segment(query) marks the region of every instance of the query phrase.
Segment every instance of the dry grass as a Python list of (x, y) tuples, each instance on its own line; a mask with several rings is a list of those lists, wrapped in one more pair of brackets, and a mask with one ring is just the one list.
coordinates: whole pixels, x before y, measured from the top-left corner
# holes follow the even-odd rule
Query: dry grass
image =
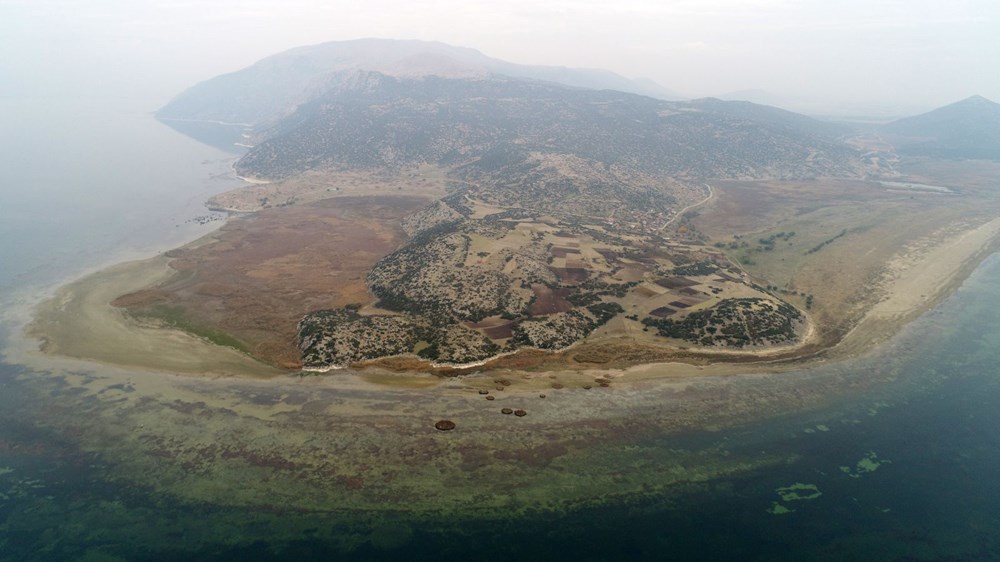
[(207, 242), (173, 251), (171, 265), (177, 272), (172, 279), (156, 287), (119, 297), (114, 303), (141, 314), (157, 314), (153, 307), (169, 306), (184, 318), (186, 326), (216, 328), (238, 340), (255, 356), (271, 364), (293, 368), (299, 366), (299, 352), (295, 340), (297, 322), (308, 312), (355, 303), (368, 304), (372, 302), (364, 277), (376, 261), (398, 247), (405, 237), (399, 226), (401, 217), (428, 203), (427, 199), (411, 196), (335, 198), (299, 206), (264, 210), (253, 216), (230, 221)]
[[(763, 285), (774, 285), (787, 292), (784, 296), (799, 307), (805, 308), (807, 295), (813, 295), (811, 313), (819, 328), (818, 339), (833, 344), (855, 324), (872, 305), (883, 297), (886, 264), (920, 240), (928, 244), (982, 223), (997, 215), (998, 203), (995, 197), (978, 189), (960, 189), (954, 194), (944, 194), (890, 191), (873, 182), (819, 180), (810, 182), (719, 182), (716, 188), (717, 198), (695, 220), (696, 227), (716, 240), (727, 244), (734, 241), (733, 234), (742, 235), (738, 243), (746, 242), (749, 247), (726, 251)], [(924, 164), (924, 168), (934, 168), (938, 175), (928, 173), (908, 180), (955, 186), (958, 180), (974, 183), (967, 168), (963, 178), (949, 178), (947, 164)], [(779, 232), (796, 232), (790, 240), (778, 240), (771, 251), (764, 249), (759, 241)]]

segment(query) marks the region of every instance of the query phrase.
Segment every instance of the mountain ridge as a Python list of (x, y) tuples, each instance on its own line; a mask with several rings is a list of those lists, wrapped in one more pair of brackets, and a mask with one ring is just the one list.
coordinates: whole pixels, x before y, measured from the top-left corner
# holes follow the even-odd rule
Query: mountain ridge
[(182, 92), (157, 112), (157, 117), (164, 120), (191, 119), (253, 125), (272, 123), (291, 112), (296, 107), (313, 99), (335, 84), (344, 71), (367, 70), (395, 76), (410, 77), (435, 75), (466, 78), (502, 75), (557, 83), (572, 87), (595, 89), (612, 89), (664, 98), (677, 98), (674, 94), (648, 79), (632, 80), (606, 70), (516, 64), (486, 56), (478, 50), (435, 42), (413, 40), (359, 39), (350, 41), (335, 41), (294, 48), (262, 59), (245, 68), (206, 80)]

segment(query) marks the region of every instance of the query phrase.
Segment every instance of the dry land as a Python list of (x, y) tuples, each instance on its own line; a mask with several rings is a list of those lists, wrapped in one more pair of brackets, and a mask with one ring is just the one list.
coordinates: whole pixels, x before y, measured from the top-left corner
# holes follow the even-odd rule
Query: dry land
[[(283, 369), (307, 367), (363, 365), (456, 375), (466, 368), (536, 372), (551, 370), (624, 369), (678, 360), (726, 372), (728, 363), (747, 369), (772, 370), (820, 356), (857, 354), (880, 340), (939, 299), (996, 247), (1000, 229), (993, 187), (1000, 178), (1000, 167), (984, 163), (966, 167), (915, 160), (887, 187), (884, 183), (834, 179), (791, 182), (713, 182), (714, 193), (690, 198), (698, 206), (650, 232), (626, 228), (610, 219), (593, 220), (516, 211), (465, 198), (456, 206), (433, 201), (441, 186), (431, 169), (390, 180), (330, 177), (325, 185), (355, 183), (354, 191), (330, 194), (313, 189), (324, 182), (310, 176), (303, 200), (234, 219), (218, 232), (156, 260), (112, 269), (70, 285), (43, 307), (31, 330), (49, 351), (79, 357), (188, 372), (263, 373), (268, 369), (251, 358)], [(172, 347), (152, 344), (159, 332), (165, 339), (194, 338), (205, 361), (218, 352), (219, 364), (184, 365)], [(261, 190), (290, 189), (287, 184), (259, 184), (224, 197), (249, 209)], [(411, 241), (464, 213), (465, 222), (416, 246)], [(111, 350), (137, 348), (125, 342), (144, 340), (141, 362)], [(444, 305), (445, 314), (419, 313), (422, 302)], [(948, 191), (899, 188), (908, 182), (947, 187)], [(393, 188), (415, 181), (421, 185), (408, 195)], [(311, 342), (303, 337), (303, 326), (322, 336)]]

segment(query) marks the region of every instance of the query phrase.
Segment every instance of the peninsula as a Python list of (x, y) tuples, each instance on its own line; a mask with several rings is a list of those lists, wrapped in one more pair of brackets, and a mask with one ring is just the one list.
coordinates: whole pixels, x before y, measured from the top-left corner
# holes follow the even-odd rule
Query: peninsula
[[(368, 51), (333, 43), (291, 51), (191, 88), (159, 112), (164, 123), (241, 124), (237, 143), (248, 148), (233, 168), (250, 185), (212, 198), (208, 206), (235, 214), (218, 232), (148, 262), (125, 266), (72, 285), (42, 309), (32, 329), (49, 351), (120, 363), (184, 371), (169, 343), (182, 336), (200, 341), (204, 361), (191, 362), (193, 371), (267, 375), (285, 370), (327, 371), (350, 366), (454, 374), (469, 369), (640, 369), (649, 363), (736, 364), (743, 372), (856, 352), (878, 341), (933, 303), (996, 247), (1000, 234), (1000, 169), (987, 138), (966, 156), (943, 121), (989, 124), (1000, 107), (978, 96), (932, 114), (877, 128), (828, 123), (767, 106), (710, 99), (670, 102), (615, 75), (608, 90), (591, 74), (512, 65), (439, 44), (390, 42)], [(152, 354), (129, 354), (111, 335), (143, 341)], [(949, 131), (938, 143), (925, 140), (936, 128)]]

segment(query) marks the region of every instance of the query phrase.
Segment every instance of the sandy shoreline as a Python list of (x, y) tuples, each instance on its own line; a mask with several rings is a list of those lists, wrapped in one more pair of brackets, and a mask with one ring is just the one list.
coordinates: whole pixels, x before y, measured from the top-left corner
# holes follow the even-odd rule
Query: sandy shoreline
[[(27, 330), (29, 337), (45, 341), (44, 352), (106, 363), (194, 375), (267, 377), (289, 373), (266, 366), (234, 350), (216, 346), (184, 332), (141, 324), (107, 303), (120, 295), (161, 282), (171, 274), (167, 258), (159, 256), (147, 260), (125, 263), (99, 271), (62, 287), (55, 296), (37, 307), (34, 318)], [(889, 264), (878, 289), (883, 296), (839, 343), (834, 346), (812, 351), (808, 357), (786, 357), (789, 350), (765, 350), (751, 355), (756, 360), (736, 362), (724, 361), (679, 370), (676, 363), (650, 363), (612, 371), (647, 378), (667, 371), (672, 379), (682, 371), (700, 375), (774, 371), (805, 367), (810, 363), (855, 356), (886, 340), (902, 326), (947, 296), (991, 253), (1000, 248), (1000, 218), (970, 229), (931, 236), (914, 243)], [(30, 340), (20, 344), (20, 353), (8, 354), (21, 360), (37, 364), (43, 357), (33, 357)], [(603, 371), (596, 365), (594, 372)]]
[(970, 230), (961, 231), (941, 240), (917, 240), (901, 255), (887, 264), (882, 290), (884, 297), (877, 302), (838, 344), (824, 353), (827, 357), (838, 358), (856, 355), (888, 339), (902, 327), (949, 296), (990, 255), (1000, 250), (1000, 217)]
[(116, 365), (192, 374), (223, 375), (273, 376), (281, 373), (235, 350), (213, 345), (180, 330), (142, 324), (108, 303), (122, 294), (162, 282), (175, 272), (168, 267), (169, 258), (158, 256), (150, 259), (120, 264), (87, 276), (58, 290), (54, 297), (37, 306), (35, 319), (26, 327), (28, 337), (41, 339), (43, 352)]

